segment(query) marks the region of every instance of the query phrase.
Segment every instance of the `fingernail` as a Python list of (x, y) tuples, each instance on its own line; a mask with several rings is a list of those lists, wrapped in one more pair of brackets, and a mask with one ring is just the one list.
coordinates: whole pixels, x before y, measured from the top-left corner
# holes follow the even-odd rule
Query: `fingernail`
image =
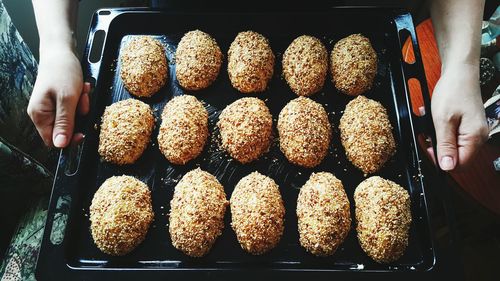
[(454, 162), (452, 157), (448, 156), (443, 156), (441, 159), (440, 164), (441, 168), (446, 171), (452, 170), (454, 167)]
[(63, 134), (57, 134), (54, 140), (54, 146), (59, 147), (63, 147), (65, 146), (67, 141), (67, 137)]
[(425, 114), (425, 107), (422, 106), (418, 108), (420, 116), (424, 116)]

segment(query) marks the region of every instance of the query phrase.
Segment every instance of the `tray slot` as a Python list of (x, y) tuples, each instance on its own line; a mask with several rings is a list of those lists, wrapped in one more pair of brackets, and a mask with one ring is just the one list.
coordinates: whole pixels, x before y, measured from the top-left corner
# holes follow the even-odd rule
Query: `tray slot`
[(71, 177), (69, 176), (74, 176), (78, 171), (80, 165), (80, 161), (85, 141), (86, 140), (82, 140), (79, 144), (75, 145), (73, 145), (69, 148), (64, 150), (63, 153), (64, 153), (66, 158), (67, 158), (67, 164), (65, 168), (65, 175)]
[[(402, 57), (405, 63), (406, 62), (408, 64), (414, 64), (416, 61), (415, 56), (409, 56), (408, 54), (410, 51), (411, 49), (413, 52), (413, 46), (410, 41), (410, 43), (409, 48), (405, 50), (406, 49), (402, 48)], [(406, 38), (405, 40), (411, 39), (411, 33), (406, 29), (404, 29), (399, 31), (399, 37), (402, 38)]]
[(101, 59), (104, 45), (104, 41), (106, 36), (106, 32), (103, 30), (97, 30), (94, 35), (94, 36), (90, 53), (89, 58), (89, 62), (94, 63), (98, 63)]
[(103, 16), (110, 15), (111, 13), (111, 11), (107, 10), (101, 10), (97, 13), (101, 16)]
[(68, 195), (62, 195), (57, 199), (56, 210), (52, 217), (53, 225), (50, 233), (50, 242), (54, 245), (59, 245), (63, 242), (68, 219), (69, 211), (71, 203), (71, 197)]
[[(412, 95), (422, 95), (421, 82), (416, 78), (411, 78), (407, 80), (408, 88), (411, 96)], [(412, 108), (413, 114), (420, 117), (421, 116), (425, 115), (425, 107), (420, 107), (412, 101)]]

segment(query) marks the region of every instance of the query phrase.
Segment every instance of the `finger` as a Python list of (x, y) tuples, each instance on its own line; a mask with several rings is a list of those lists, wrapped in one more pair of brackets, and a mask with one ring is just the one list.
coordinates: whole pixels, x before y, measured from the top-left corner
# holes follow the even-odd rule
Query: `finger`
[(61, 94), (57, 97), (56, 106), (56, 114), (54, 122), (53, 137), (53, 142), (55, 147), (62, 148), (68, 145), (73, 134), (74, 122), (76, 106), (77, 106), (78, 97), (74, 97), (70, 95)]
[(83, 86), (83, 92), (89, 94), (91, 90), (91, 84), (89, 82), (85, 82)]
[(428, 158), (432, 161), (434, 165), (437, 165), (434, 150), (432, 144), (432, 142), (430, 138), (425, 136), (425, 135), (420, 134), (418, 137), (419, 145), (425, 150), (425, 154), (427, 154)]
[(436, 126), (437, 153), (439, 165), (443, 171), (449, 171), (453, 170), (456, 166), (458, 153), (457, 148), (457, 120), (451, 119), (447, 121), (442, 121), (435, 122)]
[(480, 149), (485, 140), (483, 136), (484, 134), (478, 131), (477, 135), (469, 136), (471, 135), (459, 135), (458, 140), (458, 165), (461, 167), (465, 167), (469, 164)]
[(433, 163), (435, 166), (436, 164), (435, 158), (434, 154), (434, 151), (432, 147), (432, 143), (430, 139), (430, 138), (423, 134), (418, 134), (417, 137), (418, 144), (424, 151), (424, 152), (427, 156)]
[(52, 138), (53, 126), (55, 115), (55, 113), (52, 99), (43, 99), (40, 94), (34, 92), (31, 97), (27, 108), (27, 112), (45, 145), (49, 146), (53, 146)]
[(73, 146), (77, 146), (78, 145), (85, 139), (85, 135), (81, 133), (77, 133), (75, 134), (74, 134), (70, 144)]
[(475, 156), (480, 147), (465, 146), (463, 147), (458, 147), (458, 162), (457, 169), (461, 170), (469, 165)]
[(82, 115), (86, 115), (89, 111), (89, 95), (91, 88), (91, 87), (90, 83), (86, 82), (85, 84), (84, 82), (83, 90), (78, 103), (77, 110), (78, 114)]
[(431, 146), (432, 147), (428, 147), (426, 150), (427, 153), (429, 158), (431, 159), (434, 165), (437, 165), (436, 161), (433, 147)]
[(51, 118), (47, 117), (47, 122), (40, 123), (40, 122), (33, 121), (37, 130), (37, 131), (45, 145), (49, 147), (53, 147), (52, 135), (53, 129), (53, 121), (54, 119), (53, 114)]
[(422, 106), (418, 108), (419, 114), (419, 116), (424, 116), (426, 112), (425, 109), (425, 108), (426, 107)]

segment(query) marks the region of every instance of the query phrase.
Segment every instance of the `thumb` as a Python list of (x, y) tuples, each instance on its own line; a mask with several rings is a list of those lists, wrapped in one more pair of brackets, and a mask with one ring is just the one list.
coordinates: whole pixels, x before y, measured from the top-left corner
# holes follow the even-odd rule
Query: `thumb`
[(68, 95), (64, 95), (61, 97), (57, 97), (56, 106), (56, 114), (54, 123), (53, 136), (53, 143), (55, 147), (61, 148), (66, 147), (69, 143), (73, 134), (75, 113), (76, 108), (78, 100), (78, 96), (73, 97)]
[(449, 121), (437, 123), (436, 126), (437, 151), (438, 163), (442, 170), (447, 171), (451, 171), (456, 167), (458, 155), (457, 146), (457, 122), (450, 120)]

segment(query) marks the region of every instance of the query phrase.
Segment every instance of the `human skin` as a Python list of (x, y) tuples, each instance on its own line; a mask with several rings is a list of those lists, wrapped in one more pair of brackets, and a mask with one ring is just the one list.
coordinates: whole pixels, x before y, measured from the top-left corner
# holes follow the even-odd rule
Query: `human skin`
[(32, 0), (40, 39), (39, 53), (40, 57), (37, 77), (27, 111), (46, 145), (61, 148), (82, 139), (83, 135), (79, 133), (74, 135), (74, 122), (76, 111), (80, 114), (86, 114), (89, 110), (89, 98), (90, 84), (83, 82), (81, 65), (75, 54), (75, 45), (74, 32), (78, 1), (56, 0)]
[(431, 103), (433, 120), (436, 128), (437, 150), (438, 162), (442, 170), (449, 171), (464, 168), (474, 156), (487, 138), (488, 132), (484, 109), (480, 93), (479, 76), (480, 41), (481, 24), (484, 6), (484, 0), (434, 0), (431, 4), (431, 14), (442, 64), (441, 76), (434, 90)]

